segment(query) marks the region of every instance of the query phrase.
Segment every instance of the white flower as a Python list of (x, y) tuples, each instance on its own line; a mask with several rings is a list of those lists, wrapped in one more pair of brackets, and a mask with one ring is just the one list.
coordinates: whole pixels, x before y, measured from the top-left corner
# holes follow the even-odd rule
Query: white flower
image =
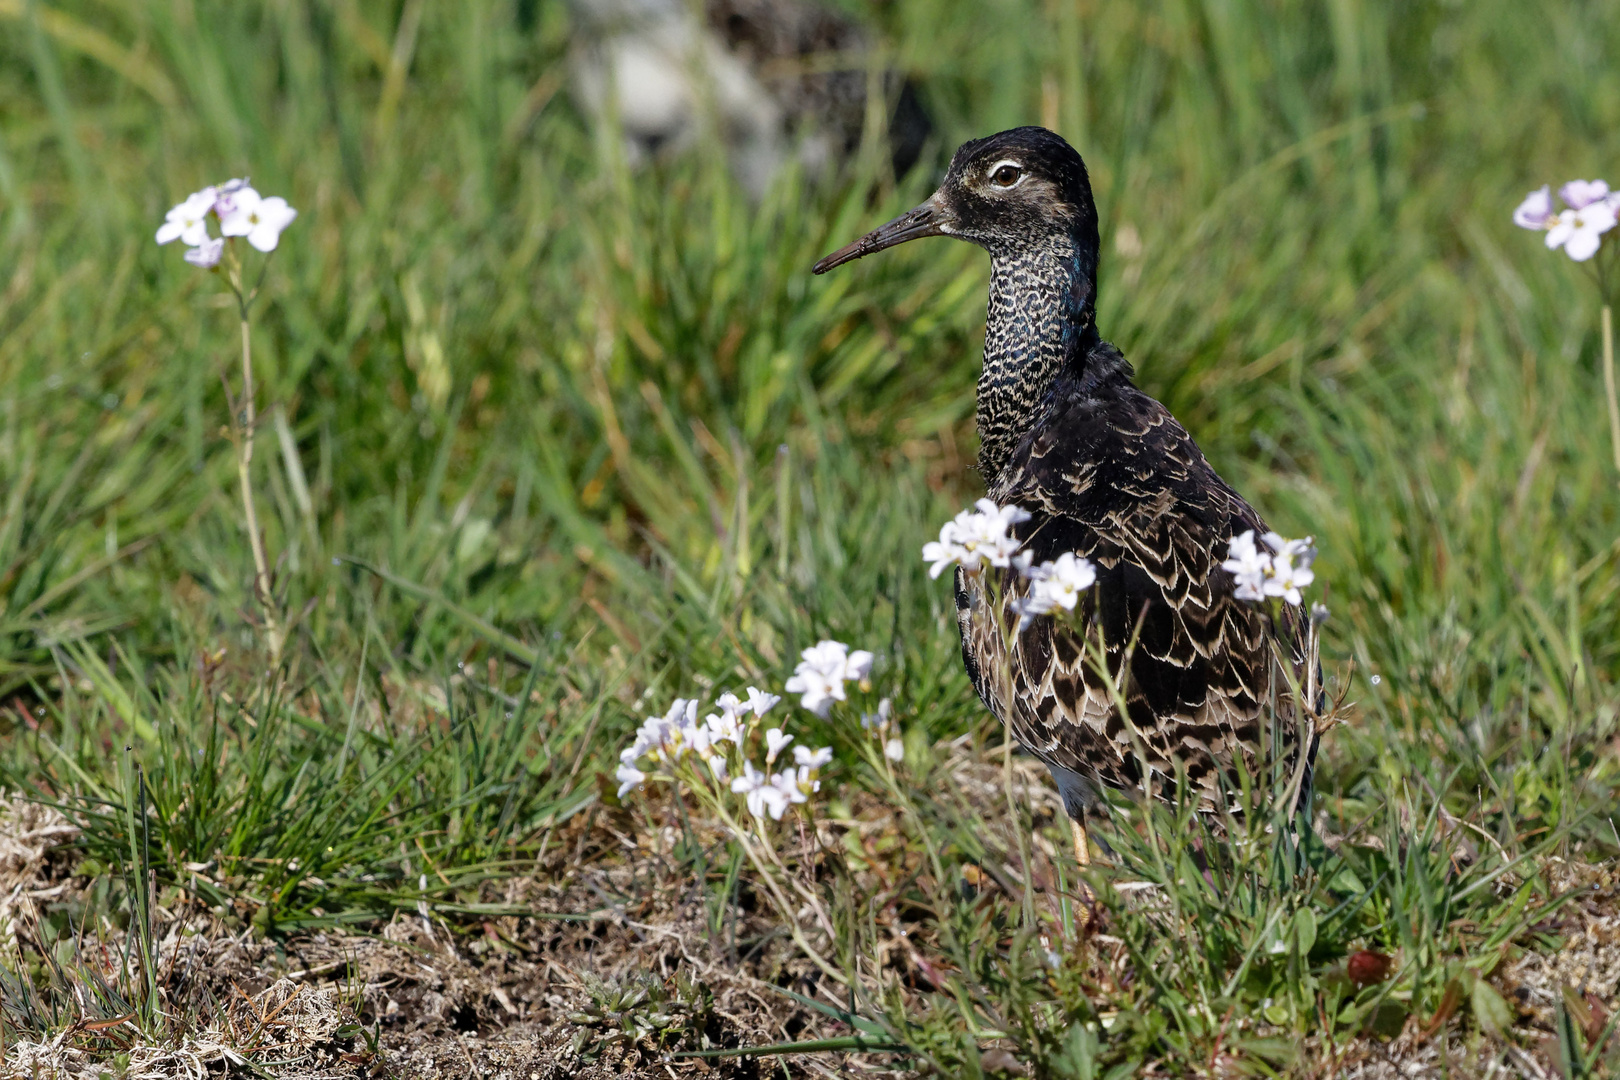
[(161, 246), (179, 238), (188, 246), (197, 247), (209, 239), (206, 226), (206, 217), (215, 204), (216, 188), (208, 187), (189, 195), (187, 199), (167, 212), (165, 222), (156, 233), (156, 242)]
[(721, 711), (704, 717), (710, 744), (728, 741), (741, 745), (743, 731), (739, 719), (740, 714), (748, 707), (732, 693), (728, 692), (723, 694), (716, 700), (715, 705)]
[(888, 740), (884, 746), (884, 754), (891, 762), (901, 762), (904, 758), (904, 743), (898, 736)]
[(793, 741), (794, 736), (784, 734), (780, 728), (770, 728), (765, 735), (767, 750), (766, 764), (772, 763), (786, 746)]
[(621, 764), (616, 771), (615, 777), (621, 783), (618, 792), (618, 798), (622, 799), (631, 791), (639, 788), (647, 778), (646, 774), (630, 764)]
[(252, 190), (247, 178), (234, 178), (214, 188), (215, 198), (212, 211), (222, 221), (236, 210), (236, 195), (245, 190)]
[(830, 763), (833, 758), (833, 751), (831, 747), (823, 747), (813, 751), (802, 745), (794, 747), (794, 760), (798, 767), (815, 770)]
[(940, 540), (927, 542), (923, 547), (921, 552), (923, 560), (931, 563), (929, 573), (930, 579), (937, 579), (944, 570), (951, 565), (965, 562), (969, 557), (968, 551), (954, 540), (953, 523), (949, 522), (941, 528)]
[(1587, 261), (1599, 250), (1601, 235), (1616, 225), (1617, 217), (1615, 208), (1605, 199), (1582, 207), (1566, 209), (1551, 220), (1546, 240), (1548, 249), (1556, 249), (1562, 246), (1569, 257), (1576, 261)]
[(706, 724), (681, 729), (684, 742), (686, 746), (690, 751), (707, 760), (711, 755), (711, 750), (716, 741), (714, 734), (710, 727)]
[(931, 563), (930, 576), (936, 579), (948, 565), (958, 564), (970, 572), (978, 571), (982, 561), (998, 567), (1007, 567), (1022, 543), (1008, 532), (1011, 526), (1029, 520), (1030, 514), (1015, 505), (1000, 507), (987, 498), (976, 501), (976, 511), (964, 510), (940, 529), (939, 540), (925, 544), (922, 553), (924, 560)]
[(1317, 625), (1322, 625), (1329, 619), (1329, 610), (1325, 605), (1318, 602), (1312, 605), (1310, 611), (1310, 617), (1312, 622)]
[(1236, 598), (1244, 600), (1261, 600), (1264, 596), (1264, 579), (1271, 570), (1272, 560), (1270, 554), (1257, 549), (1254, 532), (1252, 528), (1233, 538), (1229, 543), (1228, 557), (1220, 566), (1233, 575), (1236, 586), (1234, 593)]
[(1034, 618), (1059, 607), (1072, 611), (1076, 607), (1080, 593), (1089, 588), (1096, 580), (1095, 568), (1090, 561), (1067, 551), (1057, 558), (1032, 567), (1026, 553), (1014, 562), (1022, 575), (1032, 582), (1028, 594), (1014, 601), (1011, 608), (1020, 614), (1019, 631), (1027, 628)]
[(1281, 597), (1289, 604), (1298, 606), (1302, 603), (1301, 588), (1314, 582), (1314, 573), (1310, 568), (1316, 554), (1310, 537), (1300, 540), (1287, 540), (1275, 533), (1267, 533), (1263, 539), (1273, 550), (1270, 570), (1263, 585), (1265, 595)]
[(801, 706), (825, 718), (834, 702), (846, 700), (844, 681), (866, 679), (873, 660), (872, 654), (864, 650), (849, 651), (847, 646), (840, 642), (825, 640), (801, 652), (802, 659), (785, 685), (787, 691), (801, 695)]
[(820, 791), (820, 781), (815, 778), (811, 767), (801, 764), (797, 770), (797, 785), (800, 791), (807, 794)]
[(205, 237), (198, 245), (187, 249), (183, 256), (186, 261), (198, 267), (208, 269), (214, 267), (220, 262), (224, 246), (224, 238), (213, 238)]
[(276, 248), (280, 234), (297, 216), (297, 212), (281, 197), (264, 198), (250, 186), (243, 185), (228, 196), (229, 204), (220, 216), (222, 234), (226, 236), (244, 236), (251, 245), (259, 251), (268, 253)]
[(1580, 210), (1609, 196), (1610, 190), (1606, 182), (1600, 179), (1591, 181), (1579, 180), (1569, 181), (1559, 189), (1559, 195), (1570, 208)]
[(1553, 215), (1550, 186), (1545, 185), (1538, 190), (1529, 193), (1513, 214), (1513, 222), (1522, 228), (1539, 230), (1546, 228), (1549, 220)]
[(785, 687), (788, 691), (801, 694), (801, 706), (821, 717), (826, 717), (834, 701), (845, 699), (842, 681), (817, 668), (807, 668), (802, 663), (793, 677), (786, 681)]
[(754, 713), (756, 718), (760, 718), (781, 700), (780, 696), (761, 691), (751, 685), (747, 690), (748, 695), (747, 708)]
[(783, 793), (773, 785), (770, 778), (754, 766), (752, 762), (744, 762), (744, 774), (731, 780), (731, 792), (744, 794), (749, 812), (757, 818), (763, 818), (768, 811), (775, 820), (780, 819), (787, 806), (787, 800)]
[(1269, 596), (1281, 597), (1286, 603), (1297, 606), (1302, 603), (1301, 589), (1315, 581), (1311, 565), (1317, 553), (1310, 538), (1289, 540), (1274, 532), (1263, 534), (1263, 547), (1256, 544), (1253, 530), (1248, 530), (1229, 541), (1228, 558), (1220, 565), (1233, 575), (1236, 585), (1234, 597), (1246, 600), (1261, 600)]
[(876, 713), (863, 714), (861, 722), (864, 729), (881, 728), (887, 727), (892, 710), (892, 700), (886, 697), (880, 700)]
[[(793, 769), (772, 775), (770, 785), (782, 795), (784, 811), (788, 804), (801, 804), (808, 801), (808, 791), (800, 785), (798, 778)], [(773, 817), (779, 819), (781, 813), (773, 813)]]
[(641, 750), (636, 756), (651, 755), (655, 760), (673, 762), (692, 748), (692, 742), (697, 730), (696, 723), (697, 699), (677, 699), (663, 717), (648, 717), (638, 730), (633, 748)]

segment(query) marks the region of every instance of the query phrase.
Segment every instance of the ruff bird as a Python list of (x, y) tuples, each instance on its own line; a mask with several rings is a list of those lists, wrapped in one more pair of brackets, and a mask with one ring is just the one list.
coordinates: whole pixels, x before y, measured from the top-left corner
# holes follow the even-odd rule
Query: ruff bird
[[(1094, 326), (1099, 244), (1097, 213), (1083, 159), (1061, 137), (1041, 127), (1022, 127), (966, 143), (955, 153), (942, 184), (925, 203), (819, 261), (814, 274), (922, 236), (967, 239), (989, 252), (991, 265), (984, 363), (977, 387), (978, 464), (992, 501), (1017, 505), (1031, 516), (1014, 531), (1038, 563), (1071, 551), (1093, 562), (1098, 578), (1070, 618), (1037, 617), (1009, 635), (1027, 585), (1014, 569), (955, 573), (955, 598), (965, 666), (983, 702), (1022, 746), (1050, 769), (1073, 824), (1076, 857), (1090, 862), (1084, 822), (1105, 788), (1145, 788), (1167, 798), (1182, 775), (1209, 809), (1235, 789), (1238, 759), (1258, 778), (1260, 763), (1275, 761), (1274, 735), (1291, 777), (1298, 766), (1300, 734), (1284, 687), (1278, 696), (1271, 626), (1267, 610), (1235, 597), (1233, 576), (1220, 566), (1235, 535), (1268, 531), (1257, 512), (1213, 470), (1190, 435), (1162, 404), (1135, 386), (1131, 364)], [(1295, 806), (1308, 806), (1314, 734), (1309, 745)], [(1086, 655), (1100, 640), (1110, 679)], [(1299, 638), (1298, 620), (1284, 619), (1284, 639)], [(1115, 706), (1114, 679), (1124, 689), (1125, 715)], [(1283, 701), (1274, 725), (1266, 716), (1271, 699)]]

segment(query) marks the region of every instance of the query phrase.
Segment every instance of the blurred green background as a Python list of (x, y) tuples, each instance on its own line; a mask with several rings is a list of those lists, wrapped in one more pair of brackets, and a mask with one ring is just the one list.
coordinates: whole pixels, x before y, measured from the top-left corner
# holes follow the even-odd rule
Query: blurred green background
[[(1555, 821), (1613, 780), (1620, 647), (1620, 489), (1605, 431), (1595, 289), (1508, 217), (1527, 189), (1576, 177), (1620, 178), (1620, 20), (1612, 3), (1211, 0), (899, 0), (843, 7), (866, 26), (878, 59), (910, 77), (935, 126), (917, 168), (893, 178), (876, 129), (830, 174), (781, 173), (757, 204), (737, 187), (712, 141), (632, 170), (611, 125), (592, 122), (566, 77), (578, 28), (556, 0), (379, 3), (371, 0), (0, 0), (0, 719), (11, 781), (118, 801), (120, 747), (132, 744), (171, 791), (170, 859), (284, 850), (290, 813), (403, 814), (394, 794), (360, 797), (348, 761), (378, 769), (408, 746), (421, 816), (386, 819), (443, 838), (445, 862), (493, 859), (494, 839), (461, 851), (461, 809), (479, 806), (502, 838), (538, 835), (618, 746), (612, 734), (683, 689), (785, 677), (797, 649), (828, 635), (878, 650), (912, 729), (934, 739), (983, 722), (959, 664), (946, 584), (927, 581), (917, 551), (943, 518), (979, 494), (972, 417), (988, 265), (979, 250), (939, 239), (812, 279), (812, 260), (926, 196), (959, 141), (1023, 122), (1055, 125), (1086, 157), (1104, 220), (1099, 323), (1225, 474), (1284, 534), (1315, 534), (1331, 621), (1325, 659), (1348, 680), (1364, 721), (1335, 734), (1322, 791), (1351, 798), (1369, 773), (1416, 771), (1447, 792), (1494, 790), (1504, 816)], [(272, 261), (253, 330), (262, 411), (256, 475), (280, 604), (297, 622), (282, 691), (265, 690), (221, 376), (237, 364), (235, 311), (216, 281), (151, 239), (167, 208), (202, 185), (242, 174), (301, 210)], [(245, 757), (219, 756), (219, 806), (197, 811), (181, 759), (211, 731)], [(220, 693), (251, 721), (219, 720)], [(264, 821), (240, 811), (266, 793)]]

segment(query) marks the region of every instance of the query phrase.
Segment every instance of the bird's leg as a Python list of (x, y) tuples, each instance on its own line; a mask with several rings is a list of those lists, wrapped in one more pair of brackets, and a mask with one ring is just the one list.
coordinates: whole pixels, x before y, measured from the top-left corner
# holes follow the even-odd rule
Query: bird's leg
[(1084, 825), (1079, 819), (1071, 818), (1071, 826), (1075, 857), (1078, 866), (1083, 870), (1091, 865), (1087, 832)]
[[(1083, 878), (1077, 878), (1076, 897), (1085, 908), (1085, 917), (1078, 927), (1080, 939), (1083, 943), (1088, 932), (1096, 925), (1097, 915), (1095, 894), (1089, 885)], [(1087, 831), (1082, 820), (1078, 818), (1071, 818), (1071, 830), (1077, 866), (1082, 875), (1091, 863)]]

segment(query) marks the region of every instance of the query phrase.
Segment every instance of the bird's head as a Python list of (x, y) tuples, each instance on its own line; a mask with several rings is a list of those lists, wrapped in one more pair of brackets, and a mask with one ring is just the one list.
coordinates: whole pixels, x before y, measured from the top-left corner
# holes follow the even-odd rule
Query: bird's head
[(820, 260), (813, 268), (815, 274), (903, 242), (927, 236), (950, 236), (974, 242), (996, 257), (1012, 257), (1044, 249), (1060, 249), (1076, 260), (1076, 269), (1089, 279), (1095, 272), (1098, 244), (1098, 220), (1087, 173), (1081, 157), (1063, 138), (1044, 128), (1031, 126), (1012, 129), (963, 144), (954, 155), (941, 186), (925, 203)]

